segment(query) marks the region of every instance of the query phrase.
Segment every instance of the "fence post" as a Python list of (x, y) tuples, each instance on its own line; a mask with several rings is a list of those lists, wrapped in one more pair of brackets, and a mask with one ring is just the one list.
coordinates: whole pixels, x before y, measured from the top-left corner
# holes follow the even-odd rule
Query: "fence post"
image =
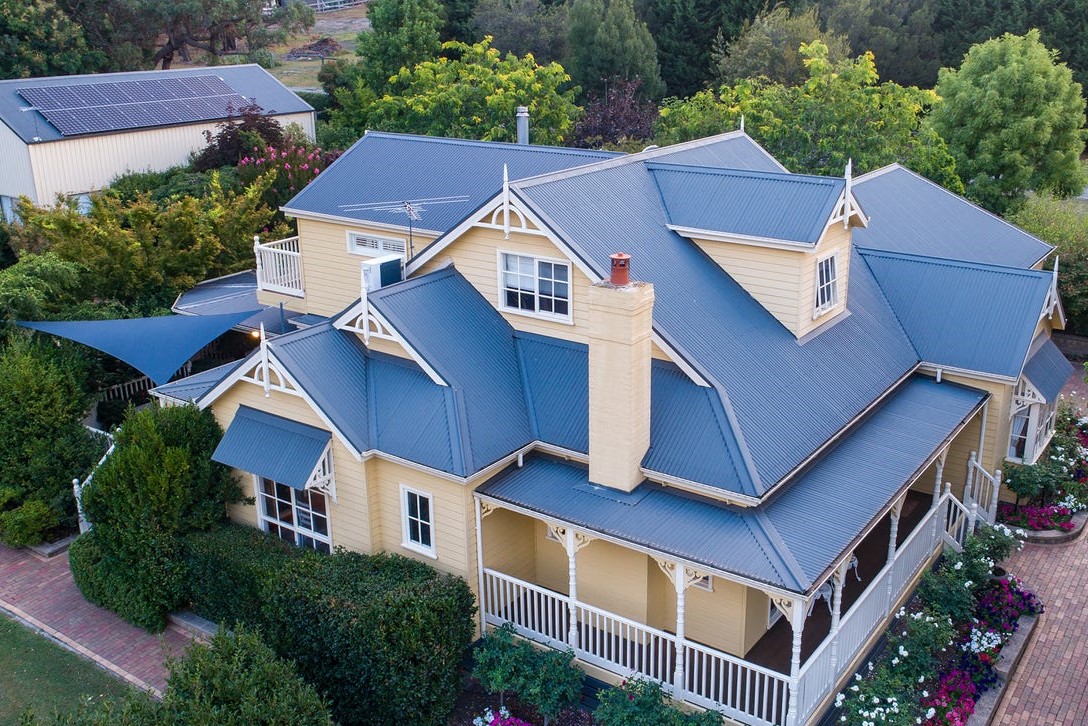
[(74, 478), (72, 482), (74, 496), (77, 508), (78, 520), (80, 535), (91, 529), (89, 523), (86, 519), (81, 499), (83, 488), (78, 478)]
[(978, 512), (978, 503), (972, 498), (968, 512), (968, 526), (965, 534), (965, 538), (973, 533), (976, 525)]

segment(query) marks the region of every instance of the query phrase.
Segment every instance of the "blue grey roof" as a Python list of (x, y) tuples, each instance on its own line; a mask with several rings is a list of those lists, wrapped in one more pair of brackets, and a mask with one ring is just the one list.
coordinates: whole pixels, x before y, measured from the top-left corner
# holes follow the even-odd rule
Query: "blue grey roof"
[(257, 64), (242, 65), (83, 75), (0, 80), (0, 119), (27, 144), (60, 140), (64, 138), (38, 111), (24, 111), (30, 104), (17, 92), (20, 88), (82, 85), (139, 80), (149, 80), (190, 76), (213, 75), (220, 78), (237, 93), (257, 103), (267, 113), (278, 115), (313, 112), (313, 108)]
[[(527, 204), (602, 278), (607, 276), (609, 255), (620, 245), (633, 256), (634, 275), (655, 285), (654, 328), (714, 385), (730, 425), (731, 447), (741, 453), (735, 471), (718, 475), (722, 487), (733, 491), (763, 494), (839, 431), (915, 366), (919, 358), (865, 264), (853, 257), (848, 304), (850, 315), (803, 344), (693, 243), (666, 229), (666, 213), (652, 175), (638, 158), (605, 164), (598, 170), (554, 175), (512, 185), (515, 194)], [(715, 143), (687, 151), (687, 163), (699, 163), (698, 150), (712, 158)], [(743, 136), (722, 139), (719, 144), (744, 144)], [(585, 199), (594, 199), (593, 209), (585, 207)]]
[(410, 200), (420, 213), (415, 228), (440, 232), (449, 230), (501, 189), (504, 163), (512, 180), (583, 165), (614, 157), (616, 153), (533, 145), (525, 145), (405, 135), (370, 131), (282, 208), (290, 212), (318, 214), (406, 227), (409, 221), (403, 211), (391, 211), (386, 206)]
[(530, 442), (532, 437), (514, 342), (514, 330), (481, 294), (450, 265), (438, 271), (380, 289), (368, 295), (369, 302), (452, 388), (465, 471), (477, 471)]
[(589, 484), (586, 467), (541, 456), (527, 458), (523, 467), (513, 466), (478, 489), (481, 495), (694, 562), (796, 592), (808, 592), (898, 492), (924, 470), (935, 450), (975, 413), (988, 394), (917, 375), (903, 384), (879, 409), (771, 503), (749, 508), (734, 507), (645, 481), (629, 495)]
[(533, 435), (535, 439), (583, 453), (588, 453), (588, 349), (586, 345), (518, 331), (516, 335), (516, 347), (523, 376)]
[(1010, 267), (1003, 267), (860, 249), (861, 257), (869, 267), (924, 362), (1014, 378), (1018, 377), (1052, 284), (1053, 273)]
[(1037, 390), (1049, 402), (1055, 401), (1062, 389), (1069, 380), (1075, 370), (1051, 339), (1047, 338), (1037, 351), (1032, 354), (1025, 365), (1023, 373)]
[(692, 164), (713, 167), (756, 171), (779, 172), (788, 171), (776, 159), (751, 138), (739, 130), (707, 139), (665, 147), (655, 150), (652, 155), (655, 160), (678, 164)]
[(239, 360), (227, 363), (151, 389), (151, 392), (177, 400), (191, 403), (196, 401), (205, 395), (221, 381), (229, 375), (243, 362)]
[(858, 178), (853, 188), (853, 194), (870, 218), (869, 227), (854, 230), (853, 241), (862, 247), (973, 262), (1028, 268), (1047, 256), (1053, 248), (1029, 234), (904, 167), (895, 165)]
[(186, 315), (204, 316), (246, 311), (259, 311), (237, 323), (235, 327), (242, 330), (258, 330), (263, 323), (268, 334), (280, 334), (293, 329), (289, 324), (301, 315), (296, 311), (276, 306), (262, 305), (257, 302), (256, 272), (252, 269), (210, 280), (203, 281), (179, 296), (172, 307), (173, 312)]
[(231, 467), (259, 475), (300, 490), (304, 488), (331, 439), (330, 432), (244, 406), (240, 406), (212, 456), (213, 460)]
[(786, 241), (814, 245), (818, 242), (845, 187), (845, 179), (791, 174), (783, 172), (750, 171), (647, 162), (646, 167), (652, 175), (660, 191), (669, 223), (676, 226), (721, 233)]

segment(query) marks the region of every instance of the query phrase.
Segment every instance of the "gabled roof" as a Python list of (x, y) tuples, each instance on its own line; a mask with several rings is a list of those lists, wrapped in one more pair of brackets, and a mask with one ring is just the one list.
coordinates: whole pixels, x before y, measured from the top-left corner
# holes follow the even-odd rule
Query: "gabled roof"
[[(865, 265), (851, 265), (849, 315), (803, 344), (692, 242), (667, 229), (666, 213), (652, 175), (638, 155), (579, 170), (511, 184), (513, 193), (533, 211), (567, 247), (603, 280), (611, 252), (632, 253), (632, 276), (655, 284), (654, 329), (717, 389), (738, 458), (729, 489), (763, 495), (868, 408), (918, 364), (918, 357)], [(730, 135), (685, 151), (687, 163), (699, 163), (700, 150), (712, 159), (717, 145), (746, 144), (743, 136)]]
[(411, 221), (415, 229), (439, 233), (449, 230), (501, 188), (505, 164), (511, 178), (523, 178), (609, 159), (620, 154), (578, 149), (429, 137), (369, 131), (317, 178), (282, 207), (288, 214), (319, 215), (407, 228), (410, 220), (401, 206), (407, 200), (417, 211), (418, 218)]
[(1027, 268), (1034, 266), (1054, 249), (1042, 241), (940, 186), (897, 164), (855, 178), (853, 193), (870, 218), (869, 228), (854, 230), (854, 243), (861, 247), (972, 262)]
[(927, 467), (932, 456), (980, 407), (989, 394), (917, 375), (903, 385), (847, 437), (766, 507), (738, 508), (645, 481), (629, 495), (589, 484), (586, 467), (541, 456), (527, 458), (523, 467), (512, 467), (477, 489), (482, 496), (524, 508), (606, 535), (786, 590), (803, 593), (810, 591), (890, 501)]
[(299, 490), (304, 490), (320, 459), (330, 444), (331, 434), (327, 431), (242, 405), (239, 407), (227, 430), (212, 455), (212, 460), (265, 477)]
[(935, 365), (991, 374), (1016, 379), (1019, 375), (1053, 282), (1053, 273), (1010, 267), (1004, 267), (861, 249), (861, 257), (869, 267), (923, 361)]
[(260, 105), (266, 113), (278, 115), (313, 112), (313, 108), (257, 64), (130, 72), (0, 80), (0, 120), (9, 127), (27, 144), (60, 140), (66, 138), (36, 110), (30, 110), (31, 104), (17, 92), (20, 88), (92, 85), (133, 81), (151, 81), (164, 79), (211, 75), (220, 78), (238, 94)]
[(150, 393), (157, 396), (166, 397), (185, 403), (194, 403), (210, 391), (221, 381), (231, 374), (241, 365), (242, 361), (238, 360), (209, 369), (175, 381), (150, 389)]
[(450, 265), (441, 270), (377, 290), (368, 295), (368, 301), (452, 388), (466, 473), (477, 471), (532, 441), (529, 420), (514, 341), (514, 330), (463, 276)]
[(705, 230), (713, 233), (782, 241), (814, 246), (820, 239), (846, 186), (846, 179), (791, 174), (783, 172), (751, 171), (670, 164), (655, 162), (645, 164), (658, 186), (669, 225), (690, 230)]

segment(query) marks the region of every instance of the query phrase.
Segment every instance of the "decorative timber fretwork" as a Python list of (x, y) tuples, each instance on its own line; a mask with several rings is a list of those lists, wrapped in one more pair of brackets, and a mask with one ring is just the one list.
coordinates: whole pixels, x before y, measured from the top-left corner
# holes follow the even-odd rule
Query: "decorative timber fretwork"
[(497, 511), (498, 507), (489, 502), (481, 501), (479, 503), (481, 519), (485, 518), (496, 511)]
[[(707, 578), (709, 574), (686, 566), (682, 568), (682, 579), (680, 584), (684, 590), (699, 581)], [(676, 583), (677, 571), (678, 563), (660, 558), (654, 558), (657, 565), (670, 581)]]
[(775, 595), (769, 595), (771, 602), (782, 614), (789, 622), (792, 622), (794, 607), (798, 601), (791, 598)]
[(845, 170), (845, 187), (837, 202), (833, 213), (828, 222), (829, 225), (841, 221), (844, 228), (849, 227), (849, 221), (856, 214), (862, 224), (866, 226), (866, 221), (857, 202), (852, 193), (853, 182), (852, 177), (852, 159), (847, 162)]
[[(593, 541), (592, 537), (576, 530), (568, 530), (568, 528), (557, 524), (547, 523), (547, 527), (552, 539), (556, 541), (569, 550), (570, 543), (573, 545), (573, 552), (568, 551), (569, 556), (575, 554)], [(568, 538), (568, 534), (573, 536)]]
[(333, 467), (332, 446), (331, 439), (319, 459), (305, 486), (306, 489), (320, 492), (328, 496), (335, 502), (337, 501)]
[(264, 389), (267, 398), (273, 390), (298, 396), (302, 395), (292, 382), (289, 376), (269, 350), (263, 323), (260, 329), (260, 341), (259, 354), (253, 359), (251, 367), (239, 379), (260, 386)]
[(1010, 420), (1017, 414), (1029, 409), (1034, 404), (1041, 404), (1046, 405), (1047, 401), (1035, 388), (1026, 377), (1022, 375), (1017, 383), (1013, 393), (1012, 402), (1009, 413)]
[(384, 321), (367, 309), (348, 319), (342, 325), (338, 326), (342, 329), (357, 333), (363, 337), (364, 343), (369, 344), (370, 337), (393, 341), (397, 341), (397, 335), (386, 325)]

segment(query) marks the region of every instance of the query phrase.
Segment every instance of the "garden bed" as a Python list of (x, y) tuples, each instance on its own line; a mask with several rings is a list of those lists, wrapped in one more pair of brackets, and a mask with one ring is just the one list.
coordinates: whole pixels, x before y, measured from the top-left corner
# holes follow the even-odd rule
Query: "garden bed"
[(1042, 614), (1023, 616), (1019, 619), (1019, 626), (1002, 649), (996, 667), (998, 678), (998, 684), (986, 692), (976, 701), (974, 712), (968, 720), (966, 726), (990, 726), (1010, 680), (1035, 632)]

